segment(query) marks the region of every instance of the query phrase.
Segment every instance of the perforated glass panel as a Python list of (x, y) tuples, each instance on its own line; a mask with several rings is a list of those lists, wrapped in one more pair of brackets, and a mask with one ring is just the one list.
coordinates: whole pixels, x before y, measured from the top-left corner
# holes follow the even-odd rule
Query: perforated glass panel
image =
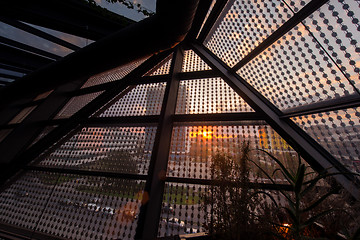
[(360, 10), (360, 6), (358, 1), (344, 0), (333, 0), (328, 2), (322, 7), (303, 22), (309, 27), (311, 32), (327, 53), (327, 57), (324, 54), (323, 58), (331, 58), (333, 62), (329, 62), (328, 66), (323, 65), (324, 68), (331, 66), (340, 68), (344, 75), (360, 90), (360, 47), (359, 43), (360, 35), (360, 30), (359, 15), (357, 14)]
[(189, 114), (212, 113), (248, 112), (253, 112), (253, 109), (223, 80), (220, 78), (209, 78), (207, 79), (202, 79), (181, 81), (178, 94), (176, 113), (179, 114)]
[(152, 84), (146, 84), (135, 86), (131, 86), (120, 94), (108, 104), (101, 110), (97, 112), (94, 116), (103, 117), (110, 117), (133, 116), (156, 115), (160, 115), (161, 108), (166, 86), (166, 83), (154, 83)]
[[(171, 177), (206, 179), (211, 179), (210, 168), (212, 160), (216, 153), (223, 153), (235, 159), (239, 159), (241, 155), (241, 147), (243, 143), (248, 141), (252, 150), (250, 154), (251, 158), (259, 163), (259, 165), (268, 170), (270, 174), (278, 167), (275, 162), (268, 158), (264, 152), (255, 150), (260, 149), (267, 151), (277, 157), (287, 167), (292, 168), (296, 166), (297, 162), (296, 153), (271, 127), (260, 121), (252, 121), (250, 122), (239, 122), (232, 125), (199, 125), (177, 126), (173, 128), (169, 158), (167, 175)], [(258, 168), (254, 165), (252, 168), (253, 176), (257, 176), (264, 177)], [(285, 181), (282, 175), (275, 176), (279, 182)], [(262, 181), (268, 181), (265, 177)]]
[(52, 173), (46, 173), (32, 171), (28, 172), (6, 189), (0, 193), (0, 221), (9, 224), (29, 229), (33, 229), (37, 226), (48, 199), (53, 190), (53, 182), (57, 175)]
[(55, 119), (68, 118), (75, 114), (77, 112), (100, 95), (103, 91), (100, 92), (92, 93), (74, 97), (71, 99), (69, 101), (55, 117)]
[(91, 87), (92, 86), (106, 83), (111, 82), (122, 79), (149, 58), (145, 58), (135, 62), (124, 65), (99, 74), (93, 76), (88, 79), (87, 81), (81, 88)]
[(315, 41), (311, 34), (307, 32), (301, 23), (293, 29), (238, 71), (238, 74), (251, 84), (255, 88), (274, 104), (281, 109), (285, 109), (298, 106), (335, 98), (354, 93), (354, 89), (338, 68), (332, 64), (331, 60)]
[(189, 50), (184, 52), (184, 56), (182, 68), (182, 72), (203, 71), (204, 70), (211, 70), (211, 69), (195, 52), (191, 50)]
[(40, 94), (36, 97), (35, 97), (33, 101), (35, 101), (47, 98), (53, 91), (54, 90), (51, 90)]
[(36, 160), (33, 164), (39, 166), (58, 168), (75, 169), (110, 172), (136, 174), (147, 174), (150, 159), (155, 137), (156, 127), (147, 126), (149, 127), (86, 127), (61, 144), (55, 145), (53, 150)]
[(292, 118), (292, 120), (328, 151), (344, 165), (352, 171), (360, 173), (360, 154), (359, 150), (360, 142), (360, 108), (350, 108), (350, 109), (334, 111), (296, 117)]
[(8, 124), (12, 124), (19, 123), (23, 121), (37, 106), (30, 106), (32, 107), (27, 107), (25, 108), (11, 120), (10, 120)]
[(169, 74), (171, 63), (172, 58), (173, 54), (170, 55), (162, 61), (149, 71), (145, 74), (144, 75), (144, 76), (148, 76), (163, 75)]
[(70, 239), (134, 239), (144, 182), (139, 180), (131, 180), (73, 175), (60, 174), (56, 180), (56, 185), (54, 185), (53, 193), (50, 198), (36, 230), (42, 232), (52, 235)]
[(22, 227), (51, 235), (68, 239), (133, 239), (135, 232), (142, 194), (144, 182), (139, 180), (131, 180), (97, 177), (30, 171), (17, 180), (4, 191), (0, 195), (0, 211), (1, 221), (11, 225)]
[(190, 184), (166, 183), (162, 206), (161, 215), (159, 224), (158, 237), (172, 236), (181, 234), (185, 234), (205, 232), (204, 226), (207, 222), (205, 210), (202, 207), (202, 196), (207, 190), (207, 186)]
[(252, 1), (236, 0), (222, 19), (218, 19), (219, 23), (214, 31), (207, 39), (209, 39), (204, 43), (209, 49), (231, 67), (233, 66), (248, 54), (265, 39), (275, 31), (290, 18), (293, 14), (285, 5), (282, 0), (260, 1)]

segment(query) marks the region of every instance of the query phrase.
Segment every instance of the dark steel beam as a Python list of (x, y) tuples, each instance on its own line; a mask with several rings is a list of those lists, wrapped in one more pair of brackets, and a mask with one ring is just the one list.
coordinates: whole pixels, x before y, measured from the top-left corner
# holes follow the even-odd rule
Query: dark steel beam
[(61, 39), (54, 36), (38, 29), (26, 24), (16, 20), (9, 19), (4, 17), (0, 17), (0, 21), (1, 21), (12, 26), (20, 29), (27, 32), (47, 40), (75, 51), (80, 49), (80, 47)]
[(327, 2), (329, 0), (313, 0), (305, 6), (291, 18), (262, 42), (246, 56), (232, 68), (235, 72), (245, 65), (263, 51), (270, 46), (285, 34), (302, 21), (309, 16)]
[(11, 75), (0, 73), (0, 77), (5, 78), (11, 80), (9, 81), (8, 81), (0, 79), (0, 84), (5, 84), (5, 85), (9, 84), (13, 82), (12, 80), (19, 78)]
[[(1, 176), (3, 181), (8, 179), (12, 176), (19, 170), (19, 166), (24, 166), (30, 161), (36, 158), (40, 154), (51, 147), (64, 136), (68, 134), (88, 118), (93, 113), (105, 105), (121, 92), (128, 87), (132, 80), (140, 77), (146, 73), (150, 69), (155, 66), (157, 62), (165, 57), (169, 54), (169, 50), (156, 55), (146, 61), (136, 69), (130, 73), (123, 79), (124, 81), (119, 82), (114, 86), (106, 91), (65, 121), (62, 121), (62, 124), (48, 134), (30, 147), (24, 151), (20, 151), (13, 157), (6, 157), (8, 168), (3, 170), (4, 171)], [(41, 124), (41, 121), (34, 121), (32, 127), (37, 124)], [(45, 108), (54, 110), (52, 106), (48, 106)], [(0, 145), (0, 152), (4, 152), (4, 149), (1, 150), (2, 145)], [(60, 92), (69, 92), (63, 90)], [(52, 93), (51, 96), (56, 97)], [(7, 152), (3, 154), (11, 154)], [(49, 122), (54, 123), (54, 120)], [(51, 105), (51, 102), (47, 103)], [(10, 144), (15, 144), (11, 142)]]
[(171, 77), (167, 82), (163, 103), (161, 111), (159, 124), (158, 126), (151, 158), (148, 175), (144, 191), (149, 195), (149, 201), (143, 204), (140, 209), (140, 213), (136, 232), (135, 239), (155, 239), (157, 235), (162, 203), (165, 184), (165, 178), (167, 169), (173, 123), (172, 121), (172, 117), (175, 113), (178, 92), (180, 80), (177, 75), (182, 71), (183, 51), (179, 46), (174, 52), (170, 70)]
[(27, 52), (14, 48), (10, 47), (6, 45), (0, 44), (0, 51), (1, 53), (0, 58), (0, 62), (7, 65), (15, 66), (27, 69), (36, 69), (44, 66), (48, 64), (53, 62), (54, 61), (47, 58), (46, 58)]
[[(179, 79), (182, 80), (203, 79), (204, 78), (215, 78), (221, 76), (217, 72), (210, 70), (204, 70), (206, 71), (184, 72), (179, 73)], [(111, 88), (117, 81), (112, 81), (114, 82), (110, 82), (93, 86), (87, 88), (83, 88), (78, 90), (71, 93), (72, 96), (76, 96), (91, 93), (105, 90)], [(154, 83), (159, 83), (166, 82), (169, 78), (170, 76), (171, 75), (168, 74), (164, 75), (144, 76), (133, 81), (133, 85), (147, 84)], [(122, 81), (122, 79), (118, 80), (118, 81)]]
[[(197, 40), (200, 42), (204, 42), (207, 37), (212, 29), (216, 28), (216, 26), (215, 24), (217, 20), (218, 19), (222, 16), (221, 13), (227, 11), (223, 11), (223, 10), (227, 4), (228, 0), (217, 0), (211, 12), (202, 29)], [(231, 0), (232, 3), (235, 0)], [(231, 6), (229, 3), (228, 6)]]
[(0, 69), (3, 69), (12, 71), (26, 74), (27, 73), (31, 72), (31, 70), (17, 67), (13, 66), (0, 63)]
[(333, 111), (338, 110), (359, 107), (360, 105), (360, 96), (357, 94), (351, 94), (353, 95), (349, 95), (338, 98), (326, 100), (319, 102), (293, 108), (289, 109), (283, 110), (283, 115), (279, 116), (282, 118), (289, 118), (304, 115), (312, 114), (316, 113)]
[(176, 122), (193, 122), (218, 121), (239, 121), (258, 120), (262, 120), (265, 118), (261, 114), (253, 112), (245, 112), (243, 113), (226, 113), (204, 114), (177, 114), (173, 116), (173, 121)]
[(251, 86), (242, 78), (231, 69), (214, 54), (203, 46), (198, 43), (193, 43), (192, 45), (195, 52), (209, 65), (214, 69), (216, 69), (222, 74), (222, 78), (256, 111), (264, 115), (266, 120), (272, 128), (274, 128), (287, 143), (300, 153), (303, 158), (307, 161), (314, 170), (319, 171), (326, 171), (330, 173), (337, 174), (333, 177), (356, 199), (360, 199), (360, 191), (355, 177), (348, 174), (340, 174), (343, 173), (349, 173), (349, 170), (340, 163), (319, 144), (309, 136), (293, 122), (290, 120), (281, 118), (281, 112), (274, 107), (269, 101), (264, 98)]
[(43, 56), (51, 59), (56, 60), (60, 59), (61, 57), (57, 55), (40, 49), (24, 44), (7, 38), (0, 36), (0, 42), (7, 45), (24, 50), (29, 52)]
[[(15, 80), (21, 78), (21, 77), (9, 74), (4, 73), (0, 73), (0, 77), (8, 79)], [(2, 83), (6, 83), (7, 84), (12, 82), (14, 81), (2, 81), (0, 80)]]
[(212, 1), (213, 0), (200, 0), (199, 2), (198, 9), (199, 9), (196, 13), (192, 26), (185, 40), (185, 41), (190, 40), (196, 39), (197, 36), (200, 30), (205, 19), (207, 13), (211, 5)]

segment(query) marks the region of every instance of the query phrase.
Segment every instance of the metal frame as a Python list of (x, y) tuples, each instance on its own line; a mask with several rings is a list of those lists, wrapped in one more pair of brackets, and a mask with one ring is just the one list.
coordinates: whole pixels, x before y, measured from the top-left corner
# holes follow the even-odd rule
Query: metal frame
[(316, 170), (320, 172), (326, 171), (333, 174), (338, 174), (333, 177), (356, 199), (360, 200), (360, 192), (358, 184), (354, 183), (355, 179), (345, 167), (341, 164), (320, 145), (304, 132), (294, 123), (290, 120), (281, 118), (281, 112), (267, 100), (262, 96), (243, 79), (209, 50), (202, 45), (194, 42), (192, 45), (194, 51), (211, 67), (220, 71), (224, 80), (256, 111), (264, 114), (266, 120), (294, 149), (298, 151), (309, 164)]
[[(355, 199), (360, 200), (360, 192), (358, 182), (349, 175), (341, 175), (350, 172), (332, 156), (319, 144), (289, 119), (295, 116), (360, 106), (360, 98), (357, 94), (309, 105), (281, 111), (258, 92), (235, 72), (243, 66), (304, 19), (324, 4), (326, 0), (313, 0), (242, 60), (232, 68), (228, 66), (202, 44), (214, 27), (219, 16), (226, 13), (222, 10), (231, 5), (224, 0), (219, 0), (215, 5), (198, 38), (201, 42), (195, 42), (196, 33), (187, 39), (190, 45), (180, 45), (174, 51), (169, 74), (158, 76), (143, 76), (147, 71), (166, 58), (173, 50), (169, 50), (151, 58), (124, 78), (118, 81), (98, 85), (82, 89), (74, 88), (64, 95), (61, 102), (58, 102), (57, 111), (72, 97), (105, 90), (106, 91), (68, 119), (50, 120), (37, 121), (38, 128), (48, 125), (60, 124), (60, 126), (20, 155), (14, 161), (12, 171), (8, 173), (7, 177), (13, 175), (19, 170), (32, 170), (128, 179), (146, 180), (144, 192), (150, 196), (149, 201), (141, 207), (135, 239), (154, 239), (157, 235), (165, 184), (168, 182), (210, 185), (210, 180), (173, 177), (166, 177), (172, 130), (174, 125), (219, 124), (225, 125), (233, 122), (250, 121), (261, 123), (265, 121), (283, 137), (317, 171), (326, 171), (336, 174), (335, 178)], [(79, 126), (144, 125), (157, 125), (158, 126), (151, 158), (148, 175), (142, 175), (80, 170), (27, 166), (28, 162), (45, 150), (57, 147), (52, 145), (64, 136), (70, 131), (75, 131)], [(225, 80), (256, 112), (244, 113), (204, 114), (175, 114), (177, 96), (180, 80), (220, 77)], [(167, 82), (162, 108), (160, 115), (105, 118), (87, 118), (93, 113), (105, 105), (121, 92), (131, 89), (135, 85), (152, 83)], [(213, 70), (193, 72), (181, 72), (184, 49), (194, 50)], [(252, 187), (274, 190), (290, 190), (289, 185), (260, 184)], [(16, 139), (25, 125), (16, 123), (17, 128)], [(34, 233), (33, 237), (46, 238), (46, 234)], [(47, 100), (41, 103), (48, 108), (52, 102)], [(47, 111), (45, 107), (37, 114), (43, 114)], [(210, 1), (206, 0), (202, 3), (207, 7)], [(205, 10), (198, 15), (204, 17)], [(198, 30), (200, 20), (195, 26)], [(37, 118), (30, 116), (30, 121)], [(28, 145), (23, 143), (22, 148)], [(21, 173), (14, 177), (19, 177)], [(35, 136), (34, 132), (31, 136)]]

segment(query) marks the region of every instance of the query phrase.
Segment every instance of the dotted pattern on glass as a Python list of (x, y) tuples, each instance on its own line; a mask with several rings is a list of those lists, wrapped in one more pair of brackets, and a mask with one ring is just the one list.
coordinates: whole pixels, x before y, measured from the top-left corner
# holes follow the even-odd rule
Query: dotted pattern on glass
[(354, 89), (344, 77), (342, 73), (333, 65), (331, 61), (309, 33), (305, 29), (303, 25), (299, 24), (280, 39), (247, 64), (237, 72), (240, 75), (275, 105), (282, 110), (325, 100), (336, 98), (354, 93)]
[(37, 225), (41, 217), (41, 215), (48, 199), (52, 191), (53, 185), (57, 178), (57, 174), (31, 171), (25, 174), (4, 191), (0, 193), (0, 216), (1, 222), (28, 229), (34, 229)]
[(360, 138), (360, 108), (350, 108), (350, 109), (328, 112), (302, 116), (292, 118), (292, 120), (328, 151), (344, 165), (350, 170), (356, 172), (360, 173), (360, 152), (359, 148)]
[(311, 32), (324, 48), (323, 51), (325, 51), (331, 56), (322, 56), (332, 58), (333, 62), (328, 62), (328, 67), (331, 67), (336, 64), (350, 81), (360, 90), (360, 47), (359, 43), (360, 35), (360, 28), (359, 15), (355, 13), (360, 11), (360, 5), (358, 1), (342, 0), (338, 1), (334, 0), (328, 2), (312, 15), (303, 22), (309, 27)]
[(136, 180), (115, 179), (111, 178), (70, 175), (61, 174), (58, 179), (52, 195), (38, 225), (36, 230), (48, 234), (68, 239), (134, 239), (134, 238), (144, 185), (144, 181)]
[[(293, 168), (297, 166), (297, 156), (295, 151), (270, 127), (262, 122), (244, 122), (240, 125), (212, 126), (176, 126), (173, 128), (167, 173), (167, 176), (172, 177), (206, 179), (211, 179), (210, 169), (213, 156), (218, 152), (224, 153), (236, 159), (240, 158), (240, 149), (244, 141), (250, 141), (250, 149), (262, 149), (267, 151), (277, 157), (283, 164), (289, 168)], [(279, 166), (263, 152), (253, 150), (251, 154), (252, 159), (259, 162), (259, 165), (268, 170), (271, 174)], [(252, 176), (257, 177), (259, 181), (269, 182), (263, 174), (257, 167), (253, 166), (252, 171)], [(280, 174), (276, 176), (278, 182), (285, 181)]]
[(34, 161), (34, 165), (47, 167), (85, 170), (135, 174), (147, 174), (150, 159), (156, 132), (156, 127), (85, 127), (79, 132), (63, 143), (54, 150)]
[(32, 107), (27, 107), (25, 108), (19, 113), (11, 120), (7, 123), (10, 124), (14, 124), (19, 123), (23, 121), (37, 106), (30, 106)]
[(173, 54), (170, 55), (162, 61), (149, 71), (145, 74), (144, 75), (144, 76), (148, 76), (163, 75), (169, 74), (170, 70), (171, 62)]
[(124, 92), (118, 95), (118, 100), (113, 104), (114, 100), (111, 101), (112, 105), (108, 106), (96, 113), (95, 116), (104, 117), (110, 117), (133, 116), (159, 115), (161, 110), (163, 98), (165, 93), (166, 83), (155, 83), (151, 84), (144, 84), (136, 86), (132, 86)]
[(293, 1), (294, 0), (285, 0), (284, 2), (286, 3), (288, 7), (290, 7), (291, 10), (295, 12), (295, 13), (300, 11), (303, 7), (311, 1), (312, 0), (304, 0), (306, 1), (300, 0), (301, 1), (297, 0)]
[(87, 82), (80, 88), (84, 88), (93, 86), (106, 83), (111, 82), (118, 80), (120, 80), (123, 78), (149, 58), (145, 58), (135, 62), (118, 67), (102, 73), (93, 76), (88, 79)]
[(192, 50), (187, 50), (189, 51), (185, 51), (184, 56), (182, 68), (182, 72), (203, 71), (204, 70), (210, 70), (212, 69)]
[(285, 5), (282, 0), (276, 0), (266, 1), (262, 0), (255, 3), (254, 1), (236, 0), (224, 17), (218, 20), (220, 23), (212, 35), (208, 36), (204, 45), (209, 49), (227, 64), (232, 67), (243, 58), (247, 55), (264, 40), (275, 31), (290, 18), (293, 14)]
[(3, 129), (1, 130), (0, 131), (0, 143), (11, 133), (13, 129)]
[(54, 119), (58, 119), (67, 118), (71, 117), (73, 115), (92, 101), (102, 93), (103, 91), (100, 92), (92, 93), (74, 97), (69, 100), (69, 101), (55, 117)]
[(48, 126), (44, 128), (44, 129), (35, 139), (29, 146), (30, 147), (36, 143), (41, 139), (44, 137), (54, 129), (58, 126), (56, 125), (54, 126)]
[(206, 223), (206, 217), (207, 215), (204, 209), (202, 209), (202, 196), (207, 190), (207, 186), (190, 184), (170, 183), (166, 183), (165, 188), (165, 192), (163, 196), (163, 200), (158, 232), (158, 237), (172, 236), (182, 234), (205, 232), (204, 226)]
[(177, 102), (176, 114), (192, 114), (215, 113), (245, 112), (253, 112), (253, 109), (223, 80), (220, 78), (210, 78), (208, 79), (202, 79), (181, 81), (180, 84)]

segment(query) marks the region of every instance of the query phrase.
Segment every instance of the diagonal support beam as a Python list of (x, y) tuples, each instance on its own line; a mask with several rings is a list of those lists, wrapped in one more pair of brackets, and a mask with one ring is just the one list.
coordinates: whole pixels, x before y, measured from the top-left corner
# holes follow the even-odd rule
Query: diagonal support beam
[(149, 201), (143, 205), (142, 205), (135, 237), (135, 239), (155, 239), (157, 235), (161, 212), (161, 208), (165, 186), (166, 174), (168, 162), (168, 158), (172, 133), (173, 121), (173, 116), (175, 112), (178, 92), (180, 80), (178, 76), (181, 71), (183, 58), (183, 51), (180, 47), (175, 50), (172, 61), (170, 71), (171, 76), (167, 82), (163, 103), (153, 149), (149, 168), (148, 177), (144, 191), (149, 194)]
[(20, 29), (27, 32), (35, 35), (42, 38), (70, 49), (75, 51), (80, 49), (81, 48), (77, 46), (61, 39), (54, 36), (45, 32), (35, 28), (29, 25), (23, 23), (19, 21), (9, 19), (2, 17), (0, 17), (0, 21), (1, 21), (12, 26)]
[[(296, 150), (300, 153), (303, 158), (317, 171), (325, 171), (336, 174), (334, 177), (355, 199), (360, 199), (360, 194), (359, 187), (355, 182), (354, 176), (350, 175), (348, 170), (331, 155), (320, 145), (302, 130), (293, 122), (289, 119), (281, 119), (281, 112), (266, 99), (262, 96), (243, 79), (209, 50), (202, 45), (195, 42), (191, 44), (194, 51), (214, 70), (219, 72), (224, 80), (256, 111), (264, 115), (267, 122), (273, 128)], [(345, 175), (341, 173), (347, 173)]]

